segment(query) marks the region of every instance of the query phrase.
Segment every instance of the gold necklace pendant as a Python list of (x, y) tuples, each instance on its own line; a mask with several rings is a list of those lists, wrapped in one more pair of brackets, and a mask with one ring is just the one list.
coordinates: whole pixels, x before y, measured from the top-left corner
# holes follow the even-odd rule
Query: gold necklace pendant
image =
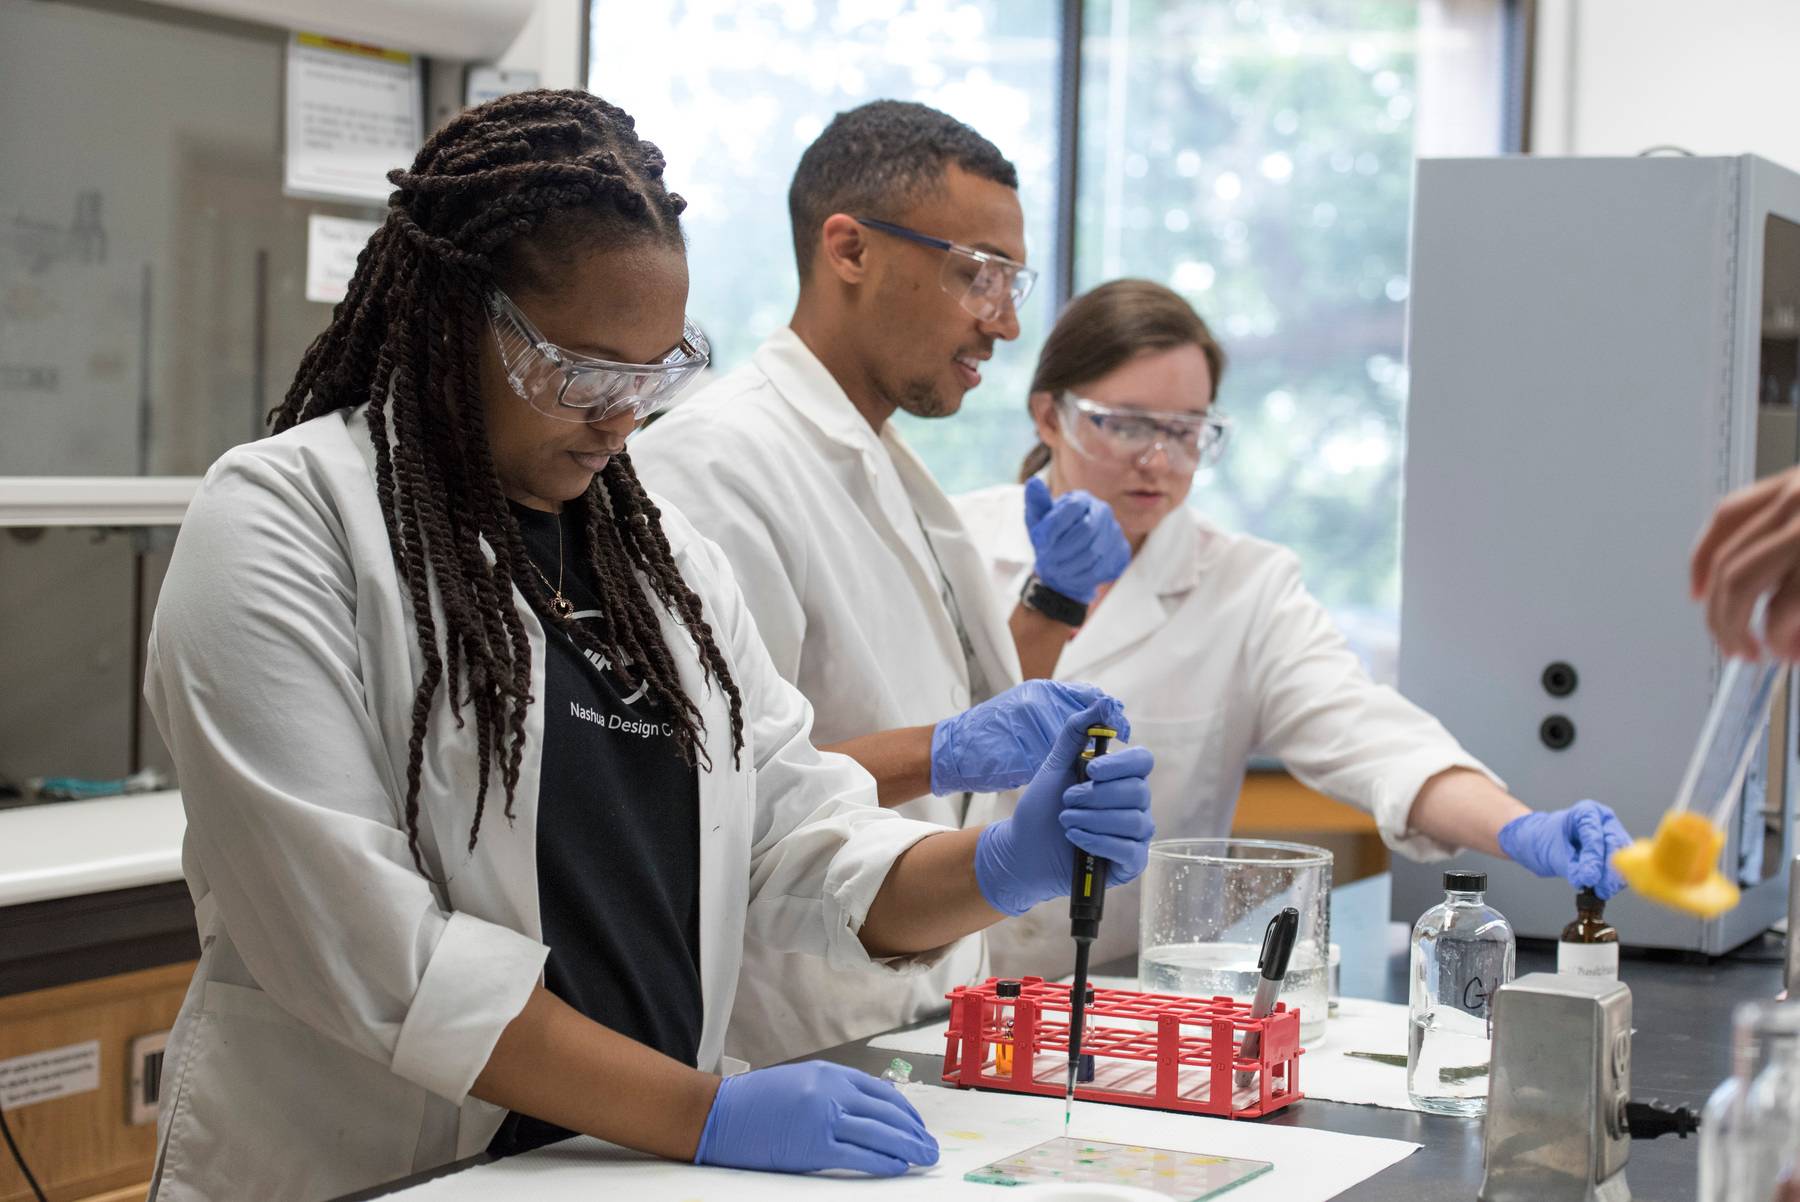
[(575, 611), (575, 606), (562, 592), (564, 577), (564, 567), (560, 529), (560, 512), (556, 516), (558, 552), (558, 580), (553, 586), (548, 577), (532, 558), (527, 554), (527, 560), (552, 595), (547, 606), (557, 619), (568, 619)]

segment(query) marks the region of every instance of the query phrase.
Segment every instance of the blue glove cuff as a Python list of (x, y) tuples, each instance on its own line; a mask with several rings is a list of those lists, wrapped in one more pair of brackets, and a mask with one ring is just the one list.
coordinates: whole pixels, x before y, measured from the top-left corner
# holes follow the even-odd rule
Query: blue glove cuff
[(943, 796), (964, 791), (951, 767), (955, 755), (954, 742), (955, 718), (948, 718), (937, 723), (933, 730), (930, 753), (930, 792), (935, 796)]
[(733, 1077), (723, 1077), (708, 1112), (697, 1147), (693, 1163), (698, 1165), (709, 1163), (708, 1158), (710, 1147), (721, 1111), (721, 1104), (727, 1090), (732, 1085)]
[(1010, 917), (1015, 917), (1030, 909), (1040, 899), (1022, 896), (1005, 865), (1011, 856), (1011, 840), (1010, 819), (985, 826), (980, 832), (974, 857), (974, 864), (978, 887), (989, 905)]
[(1058, 572), (1056, 580), (1045, 574), (1045, 565), (1039, 560), (1021, 592), (1020, 600), (1026, 607), (1071, 627), (1079, 627), (1084, 623), (1098, 591), (1099, 581), (1063, 580)]
[(1522, 863), (1520, 855), (1522, 849), (1520, 845), (1524, 827), (1534, 818), (1540, 816), (1535, 812), (1528, 812), (1512, 820), (1501, 829), (1497, 837), (1497, 841), (1503, 853), (1510, 859)]

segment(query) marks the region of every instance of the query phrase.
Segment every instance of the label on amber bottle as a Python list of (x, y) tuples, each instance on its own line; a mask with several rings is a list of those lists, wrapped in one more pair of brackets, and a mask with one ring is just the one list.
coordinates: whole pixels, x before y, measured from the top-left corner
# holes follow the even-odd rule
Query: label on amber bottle
[(1556, 972), (1560, 974), (1609, 979), (1617, 979), (1620, 947), (1617, 942), (1591, 943), (1558, 942)]

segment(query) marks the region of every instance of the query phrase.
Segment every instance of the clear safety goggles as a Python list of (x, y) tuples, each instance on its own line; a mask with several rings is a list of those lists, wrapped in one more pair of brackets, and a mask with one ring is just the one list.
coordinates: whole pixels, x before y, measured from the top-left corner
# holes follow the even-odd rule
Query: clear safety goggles
[(1159, 448), (1164, 452), (1172, 469), (1190, 471), (1217, 462), (1224, 450), (1230, 427), (1227, 418), (1211, 414), (1189, 415), (1107, 406), (1065, 391), (1058, 400), (1059, 426), (1077, 451), (1087, 457), (1145, 466)]
[(710, 349), (705, 337), (692, 322), (685, 322), (682, 342), (655, 364), (629, 364), (585, 357), (548, 341), (505, 292), (495, 288), (489, 292), (488, 310), (503, 367), (514, 391), (542, 414), (561, 420), (584, 423), (602, 421), (630, 410), (639, 422), (671, 405), (684, 385), (708, 364)]
[(1009, 304), (1016, 312), (1030, 294), (1037, 278), (1035, 271), (1013, 260), (881, 220), (855, 217), (856, 222), (866, 227), (945, 252), (939, 279), (940, 286), (945, 293), (957, 299), (962, 308), (981, 322), (997, 320)]

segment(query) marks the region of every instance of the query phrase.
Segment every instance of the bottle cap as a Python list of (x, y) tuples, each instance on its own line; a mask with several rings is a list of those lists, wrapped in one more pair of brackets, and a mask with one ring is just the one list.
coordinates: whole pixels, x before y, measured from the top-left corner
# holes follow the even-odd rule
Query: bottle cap
[(1443, 886), (1447, 891), (1462, 892), (1484, 892), (1487, 887), (1487, 874), (1483, 872), (1461, 871), (1448, 871), (1443, 874)]
[(1578, 910), (1599, 912), (1604, 910), (1605, 903), (1593, 888), (1589, 887), (1577, 891), (1576, 902)]
[(1017, 998), (1021, 996), (1021, 983), (1016, 980), (1002, 980), (997, 983), (995, 990), (997, 998)]

